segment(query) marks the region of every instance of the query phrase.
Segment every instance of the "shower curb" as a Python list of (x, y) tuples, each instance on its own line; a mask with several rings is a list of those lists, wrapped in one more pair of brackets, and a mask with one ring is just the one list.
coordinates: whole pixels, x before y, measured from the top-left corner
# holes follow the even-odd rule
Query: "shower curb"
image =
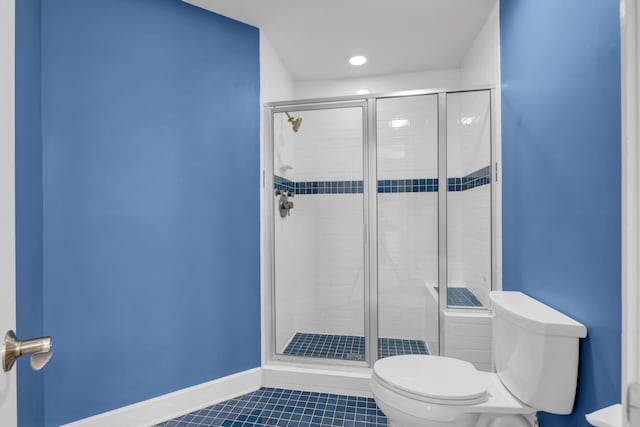
[(330, 393), (350, 396), (367, 397), (373, 397), (369, 384), (371, 373), (371, 368), (356, 368), (352, 367), (345, 369), (338, 366), (327, 366), (314, 368), (310, 367), (278, 365), (273, 364), (262, 366), (262, 386), (314, 392)]

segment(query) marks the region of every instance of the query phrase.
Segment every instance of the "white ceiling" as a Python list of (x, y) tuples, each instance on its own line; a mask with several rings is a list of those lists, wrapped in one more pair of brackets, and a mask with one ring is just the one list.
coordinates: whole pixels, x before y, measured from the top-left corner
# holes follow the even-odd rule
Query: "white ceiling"
[[(458, 67), (497, 0), (183, 0), (190, 3), (257, 27), (263, 30), (295, 80), (335, 79)], [(354, 67), (348, 64), (348, 59), (357, 53), (368, 57), (368, 63), (361, 67)]]

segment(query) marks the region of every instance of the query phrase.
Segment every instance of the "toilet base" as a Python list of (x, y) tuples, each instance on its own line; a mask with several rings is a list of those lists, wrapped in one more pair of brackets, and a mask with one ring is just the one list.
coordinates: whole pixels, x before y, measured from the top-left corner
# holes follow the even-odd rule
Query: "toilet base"
[(477, 424), (473, 427), (539, 427), (536, 415), (535, 413), (525, 415), (521, 414), (515, 415), (482, 414), (478, 420)]
[(440, 421), (430, 420), (417, 416), (409, 414), (396, 408), (391, 407), (382, 402), (376, 402), (387, 418), (389, 427), (476, 427), (480, 415), (476, 413), (463, 413), (451, 420), (447, 421)]
[(444, 422), (428, 421), (422, 420), (417, 424), (397, 424), (390, 421), (389, 420), (388, 427), (477, 427), (474, 423), (470, 424), (464, 420), (458, 420), (450, 422)]
[(506, 415), (484, 414), (479, 416), (476, 414), (464, 414), (468, 416), (462, 417), (451, 422), (443, 422), (427, 421), (415, 418), (412, 420), (406, 418), (406, 414), (403, 414), (403, 418), (400, 423), (394, 422), (390, 419), (388, 421), (388, 427), (483, 427), (539, 427), (535, 414), (529, 415)]

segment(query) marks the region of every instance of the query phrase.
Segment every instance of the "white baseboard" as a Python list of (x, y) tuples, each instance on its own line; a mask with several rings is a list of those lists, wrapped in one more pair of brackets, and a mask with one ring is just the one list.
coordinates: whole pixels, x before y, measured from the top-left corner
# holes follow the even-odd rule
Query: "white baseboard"
[(256, 368), (184, 389), (141, 402), (66, 424), (62, 427), (111, 427), (115, 426), (148, 427), (215, 404), (256, 390), (262, 386), (269, 387), (367, 397), (372, 397), (369, 386), (370, 369), (345, 370), (335, 369), (319, 369), (278, 365), (267, 365), (260, 368)]
[(366, 397), (372, 397), (369, 384), (372, 369), (344, 370), (318, 369), (278, 365), (264, 365), (262, 369), (262, 387), (269, 387), (327, 393)]
[(248, 370), (151, 399), (67, 424), (63, 427), (98, 427), (131, 426), (141, 427), (153, 425), (212, 405), (259, 389), (262, 381), (261, 367)]

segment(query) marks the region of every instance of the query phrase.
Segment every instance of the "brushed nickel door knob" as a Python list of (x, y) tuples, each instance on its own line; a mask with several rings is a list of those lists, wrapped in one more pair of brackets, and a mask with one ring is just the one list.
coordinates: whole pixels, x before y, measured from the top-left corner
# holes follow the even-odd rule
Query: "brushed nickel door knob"
[(29, 340), (18, 340), (13, 330), (9, 330), (5, 335), (4, 344), (2, 351), (2, 360), (3, 370), (6, 372), (10, 371), (18, 358), (24, 355), (32, 355), (30, 362), (32, 369), (36, 370), (40, 370), (48, 363), (52, 356), (52, 338), (49, 336), (37, 338)]

